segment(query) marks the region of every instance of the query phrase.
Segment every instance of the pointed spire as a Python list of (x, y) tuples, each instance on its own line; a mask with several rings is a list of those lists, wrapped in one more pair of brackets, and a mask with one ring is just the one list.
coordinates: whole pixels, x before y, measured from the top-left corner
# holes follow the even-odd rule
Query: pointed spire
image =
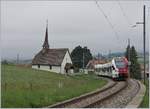
[(48, 21), (47, 19), (47, 24), (46, 28), (45, 39), (43, 46), (43, 48), (49, 49), (48, 36)]

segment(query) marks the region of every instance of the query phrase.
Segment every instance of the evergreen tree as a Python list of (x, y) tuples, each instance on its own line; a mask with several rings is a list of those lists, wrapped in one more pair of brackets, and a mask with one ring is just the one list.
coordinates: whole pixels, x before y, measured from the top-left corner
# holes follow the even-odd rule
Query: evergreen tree
[(128, 45), (126, 49), (125, 56), (127, 59), (128, 61), (129, 59), (128, 58), (130, 57), (128, 57), (130, 52), (129, 49), (130, 51), (130, 46)]
[(140, 63), (139, 65), (138, 60), (137, 53), (134, 46), (131, 47), (131, 49), (128, 45), (125, 53), (125, 56), (128, 60), (128, 54), (130, 49), (130, 63), (131, 61), (130, 70), (130, 77), (133, 78), (137, 79), (141, 79), (141, 74)]
[(141, 79), (141, 74), (140, 63), (139, 65), (138, 60), (137, 53), (134, 46), (132, 46), (130, 51), (131, 51), (130, 55), (131, 59), (130, 57), (131, 61), (131, 65), (130, 69), (131, 67), (130, 71), (133, 78), (137, 79)]
[(87, 47), (83, 47), (83, 48), (80, 46), (76, 46), (78, 47), (74, 47), (76, 48), (72, 51), (71, 56), (73, 63), (75, 67), (82, 68), (83, 66), (83, 54), (84, 56), (84, 67), (86, 67), (86, 66), (90, 59), (91, 60), (92, 59), (92, 55), (90, 51)]

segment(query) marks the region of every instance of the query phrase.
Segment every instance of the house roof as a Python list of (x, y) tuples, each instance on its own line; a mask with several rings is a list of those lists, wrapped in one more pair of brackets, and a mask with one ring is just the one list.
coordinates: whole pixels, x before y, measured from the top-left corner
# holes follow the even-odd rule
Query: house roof
[(66, 53), (68, 50), (67, 48), (60, 48), (58, 49), (43, 49), (36, 55), (35, 56), (33, 60), (32, 59), (32, 64), (37, 65), (37, 64), (48, 65), (54, 65), (58, 66), (61, 65), (62, 62)]
[(94, 65), (99, 64), (104, 64), (108, 61), (104, 60), (102, 60), (96, 59), (98, 60), (94, 59), (92, 60), (90, 60), (87, 65), (86, 67), (89, 68), (93, 69), (94, 67)]

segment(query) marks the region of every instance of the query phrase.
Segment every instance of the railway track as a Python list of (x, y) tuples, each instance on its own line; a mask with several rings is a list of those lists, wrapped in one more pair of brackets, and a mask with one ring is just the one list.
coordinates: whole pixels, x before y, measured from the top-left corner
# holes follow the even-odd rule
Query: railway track
[(54, 108), (76, 108), (91, 107), (96, 107), (101, 106), (97, 104), (104, 102), (102, 101), (105, 101), (120, 92), (128, 86), (128, 82), (126, 81), (121, 81), (119, 82), (110, 82), (112, 83), (108, 85), (102, 89), (98, 90), (97, 90), (94, 92), (86, 94), (82, 96), (78, 97), (68, 100), (67, 100), (63, 102), (59, 103), (49, 106), (47, 107)]
[(138, 81), (132, 79), (128, 79), (126, 82), (126, 86), (125, 86), (119, 91), (117, 92), (119, 93), (114, 93), (104, 99), (99, 100), (96, 102), (86, 106), (88, 108), (92, 107), (93, 108), (125, 108), (132, 99), (138, 92), (140, 88), (139, 83)]

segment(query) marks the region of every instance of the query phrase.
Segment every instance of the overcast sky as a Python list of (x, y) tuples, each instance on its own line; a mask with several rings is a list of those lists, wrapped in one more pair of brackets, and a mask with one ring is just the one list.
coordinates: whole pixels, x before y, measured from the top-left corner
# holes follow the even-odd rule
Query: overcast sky
[[(147, 29), (146, 44), (146, 48), (148, 51), (148, 37), (150, 33), (149, 23), (150, 21), (150, 2), (146, 2), (133, 0), (134, 1), (102, 1), (98, 2), (100, 8), (98, 8), (95, 1), (42, 1), (20, 1), (5, 1), (1, 2), (1, 26), (2, 58), (16, 59), (16, 56), (19, 52), (20, 58), (27, 59), (32, 59), (34, 55), (42, 49), (42, 45), (44, 40), (46, 27), (46, 19), (48, 19), (48, 24), (49, 40), (50, 48), (69, 48), (71, 52), (76, 45), (87, 46), (91, 50), (92, 54), (97, 54), (98, 52), (104, 54), (108, 54), (108, 51), (111, 50), (111, 52), (124, 52), (127, 45), (127, 39), (130, 38), (131, 40), (131, 44), (135, 46), (138, 51), (142, 51), (143, 47), (143, 35), (142, 31), (143, 27), (141, 24), (134, 28), (131, 27), (137, 22), (143, 22), (143, 4), (147, 5), (146, 6), (146, 19), (147, 23), (146, 31)], [(113, 29), (111, 26), (112, 23)]]

